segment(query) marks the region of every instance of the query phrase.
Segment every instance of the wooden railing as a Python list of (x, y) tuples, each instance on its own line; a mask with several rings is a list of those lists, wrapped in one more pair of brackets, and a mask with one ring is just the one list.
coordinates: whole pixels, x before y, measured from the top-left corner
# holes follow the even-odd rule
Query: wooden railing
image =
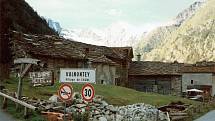
[(38, 108), (25, 102), (24, 102), (13, 97), (8, 95), (1, 92), (0, 91), (0, 96), (4, 97), (3, 98), (3, 104), (2, 108), (5, 109), (7, 108), (7, 101), (8, 99), (12, 101), (17, 105), (20, 105), (24, 107), (24, 116), (27, 116), (28, 114), (28, 109), (30, 109), (34, 111), (39, 111)]

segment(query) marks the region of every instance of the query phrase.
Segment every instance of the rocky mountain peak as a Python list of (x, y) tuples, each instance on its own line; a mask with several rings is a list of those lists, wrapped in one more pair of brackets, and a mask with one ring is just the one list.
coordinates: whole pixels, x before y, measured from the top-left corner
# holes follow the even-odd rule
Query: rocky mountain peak
[(47, 24), (48, 22), (49, 27), (56, 31), (59, 35), (60, 34), (62, 30), (62, 28), (59, 22), (57, 22), (49, 18), (42, 17), (46, 20)]
[(186, 9), (179, 13), (175, 19), (174, 18), (175, 24), (176, 26), (180, 26), (184, 21), (193, 16), (198, 9), (206, 2), (204, 1), (197, 1), (195, 2)]

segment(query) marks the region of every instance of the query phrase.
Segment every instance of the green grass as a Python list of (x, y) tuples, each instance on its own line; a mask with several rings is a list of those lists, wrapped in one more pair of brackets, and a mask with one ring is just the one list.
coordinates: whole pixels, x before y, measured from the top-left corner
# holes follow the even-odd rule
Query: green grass
[[(147, 93), (136, 91), (135, 90), (117, 86), (110, 85), (106, 85), (94, 84), (95, 91), (96, 95), (102, 95), (109, 104), (116, 105), (124, 105), (138, 103), (145, 103), (157, 106), (160, 106), (165, 105), (173, 101), (180, 101), (191, 104), (196, 104), (200, 102), (198, 102), (192, 101), (184, 98), (173, 96), (162, 95), (153, 93)], [(29, 81), (25, 80), (24, 79), (23, 88), (23, 94), (29, 97), (34, 97), (47, 100), (51, 95), (56, 94), (58, 89), (60, 85), (60, 83), (56, 82), (54, 86), (38, 87), (33, 87), (29, 86)], [(17, 89), (18, 81), (16, 80), (19, 80), (14, 78), (11, 80), (7, 80), (5, 84), (6, 88), (7, 88), (11, 91), (16, 91)], [(84, 84), (72, 84), (73, 88), (75, 92), (80, 92), (81, 94), (81, 89), (83, 85)]]

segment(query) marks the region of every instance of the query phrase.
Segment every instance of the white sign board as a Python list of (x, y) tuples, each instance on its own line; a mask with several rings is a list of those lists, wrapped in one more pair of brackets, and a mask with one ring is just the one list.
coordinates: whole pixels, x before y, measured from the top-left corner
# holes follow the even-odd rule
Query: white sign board
[(52, 72), (50, 71), (45, 71), (43, 72), (29, 72), (30, 80), (31, 78), (33, 86), (48, 85), (52, 85), (52, 84), (54, 80), (52, 78)]
[(72, 82), (81, 83), (95, 83), (95, 69), (83, 68), (84, 69), (79, 68), (75, 69), (61, 68), (60, 71), (60, 82), (70, 82), (74, 83)]

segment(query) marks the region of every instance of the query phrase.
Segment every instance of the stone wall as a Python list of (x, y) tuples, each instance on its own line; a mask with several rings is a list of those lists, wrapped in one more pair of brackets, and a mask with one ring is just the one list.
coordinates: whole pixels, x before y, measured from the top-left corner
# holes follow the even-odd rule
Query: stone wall
[(214, 92), (212, 96), (214, 96), (215, 90), (215, 74), (212, 74), (212, 92)]
[(115, 80), (116, 74), (115, 75), (116, 71), (116, 67), (111, 65), (99, 63), (96, 63), (92, 64), (95, 69), (96, 67), (96, 83), (99, 84), (113, 84), (113, 85), (115, 84)]
[[(47, 69), (53, 71), (54, 71), (55, 79), (57, 81), (59, 80), (60, 68), (83, 68), (83, 66), (84, 62), (80, 60), (70, 59), (72, 60), (60, 59), (53, 58), (47, 57), (37, 57), (37, 59), (39, 59), (47, 64)], [(92, 63), (91, 66), (91, 68), (95, 68), (96, 70), (96, 83), (99, 84), (115, 84), (116, 72), (116, 66), (103, 63)]]
[(119, 86), (129, 87), (128, 77), (128, 73), (129, 63), (128, 61), (120, 61), (122, 62), (115, 61), (119, 64), (116, 66), (116, 77), (118, 77), (117, 82), (116, 82), (118, 85)]
[[(215, 85), (213, 75), (212, 73), (184, 73), (182, 76), (182, 91), (184, 92), (187, 90), (187, 86), (192, 85), (208, 85), (212, 86), (212, 94), (211, 94), (212, 96), (215, 95)], [(191, 80), (193, 80), (193, 84), (191, 84)]]
[(149, 76), (151, 75), (145, 76), (137, 76), (131, 75), (133, 76), (129, 76), (129, 87), (135, 89), (139, 91), (149, 92), (153, 92), (163, 94), (167, 94), (180, 95), (181, 93), (181, 77), (179, 76), (164, 76), (166, 75), (161, 76), (157, 75), (158, 76)]
[(172, 77), (171, 81), (172, 79), (171, 83), (172, 87), (171, 85), (172, 89), (172, 94), (177, 95), (181, 95), (182, 91), (182, 77), (180, 76), (176, 76)]

